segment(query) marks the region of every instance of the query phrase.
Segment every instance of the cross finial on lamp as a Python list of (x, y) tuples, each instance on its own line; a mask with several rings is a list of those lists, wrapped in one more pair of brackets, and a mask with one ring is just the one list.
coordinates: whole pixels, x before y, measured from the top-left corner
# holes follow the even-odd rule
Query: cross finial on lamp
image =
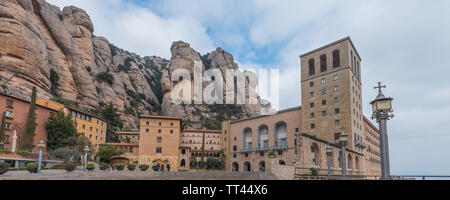
[(383, 87), (382, 82), (378, 82), (378, 86), (374, 87), (374, 89), (378, 89), (380, 94), (381, 92), (382, 94), (382, 88), (387, 88), (385, 84)]

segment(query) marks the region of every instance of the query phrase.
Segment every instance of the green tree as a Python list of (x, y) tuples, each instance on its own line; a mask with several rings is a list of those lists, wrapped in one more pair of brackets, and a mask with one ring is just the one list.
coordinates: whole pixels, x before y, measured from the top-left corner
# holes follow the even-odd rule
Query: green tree
[(33, 87), (32, 92), (31, 101), (25, 128), (25, 132), (23, 138), (22, 146), (22, 150), (29, 151), (31, 152), (34, 147), (34, 141), (36, 126), (36, 118), (35, 114), (36, 100), (36, 87)]
[(58, 73), (52, 69), (50, 71), (51, 92), (51, 94), (55, 96), (59, 96), (58, 95), (57, 91), (59, 86), (60, 86), (59, 81), (60, 79)]
[(107, 122), (106, 141), (107, 142), (119, 142), (119, 138), (115, 131), (118, 129), (123, 128), (123, 122), (121, 118), (120, 119), (120, 114), (118, 113), (118, 109), (114, 107), (112, 103), (110, 103), (105, 107), (101, 109), (100, 110), (100, 116)]
[(52, 115), (48, 121), (46, 125), (47, 135), (48, 133), (47, 140), (47, 145), (50, 150), (54, 150), (58, 148), (69, 146), (74, 147), (74, 145), (72, 141), (80, 136), (77, 132), (74, 121), (71, 115), (66, 115), (63, 111), (59, 111)]
[[(2, 116), (0, 131), (0, 141), (4, 141), (5, 134), (6, 128), (5, 120), (6, 116), (5, 111)], [(0, 149), (3, 149), (3, 144), (1, 147), (0, 145)]]
[(109, 145), (101, 145), (96, 155), (100, 160), (102, 162), (109, 162), (111, 158), (115, 156), (119, 156), (123, 154), (124, 152), (121, 150), (117, 150), (115, 146)]

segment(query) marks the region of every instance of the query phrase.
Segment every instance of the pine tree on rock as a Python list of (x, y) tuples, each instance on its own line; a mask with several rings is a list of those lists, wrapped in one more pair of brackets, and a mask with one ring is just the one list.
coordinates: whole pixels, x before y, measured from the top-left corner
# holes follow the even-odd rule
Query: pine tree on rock
[(31, 152), (33, 150), (34, 146), (34, 142), (36, 126), (36, 118), (35, 114), (36, 100), (36, 87), (33, 87), (29, 111), (26, 123), (25, 132), (23, 138), (22, 146), (22, 150)]

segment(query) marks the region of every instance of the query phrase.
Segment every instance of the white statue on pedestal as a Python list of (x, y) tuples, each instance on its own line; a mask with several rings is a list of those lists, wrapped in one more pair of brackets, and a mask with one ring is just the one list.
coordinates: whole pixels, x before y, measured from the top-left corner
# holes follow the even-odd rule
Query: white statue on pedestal
[(16, 130), (14, 130), (13, 140), (12, 147), (12, 152), (16, 152), (16, 147), (17, 139), (18, 139)]

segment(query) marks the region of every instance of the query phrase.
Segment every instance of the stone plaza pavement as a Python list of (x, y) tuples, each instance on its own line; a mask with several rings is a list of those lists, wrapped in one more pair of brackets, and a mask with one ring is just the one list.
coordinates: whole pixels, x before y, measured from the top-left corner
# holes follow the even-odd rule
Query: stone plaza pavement
[(40, 174), (31, 174), (26, 171), (10, 171), (3, 175), (0, 175), (0, 180), (279, 180), (276, 176), (268, 172), (209, 172), (158, 172), (148, 171), (144, 172), (138, 171), (102, 171), (98, 170), (85, 172), (82, 170), (76, 170), (72, 172), (67, 172), (63, 170), (45, 170)]

